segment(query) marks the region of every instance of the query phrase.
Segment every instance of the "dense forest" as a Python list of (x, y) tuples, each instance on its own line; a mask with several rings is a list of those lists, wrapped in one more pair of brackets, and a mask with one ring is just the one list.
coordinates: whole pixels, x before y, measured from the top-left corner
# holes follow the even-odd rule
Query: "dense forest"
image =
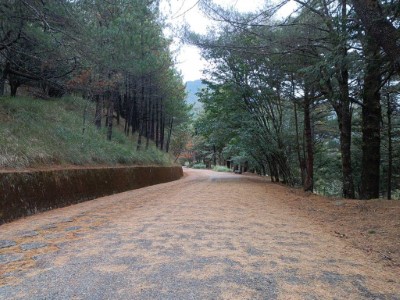
[(126, 136), (135, 139), (135, 151), (147, 150), (152, 145), (163, 151), (172, 153), (176, 160), (186, 152), (194, 153), (196, 161), (206, 161), (216, 165), (225, 165), (227, 161), (270, 176), (273, 181), (295, 186), (303, 186), (304, 190), (322, 194), (365, 199), (384, 197), (389, 199), (400, 197), (400, 110), (399, 105), (400, 45), (400, 2), (396, 0), (339, 0), (294, 0), (298, 7), (289, 15), (282, 18), (281, 9), (290, 1), (265, 1), (264, 8), (254, 13), (242, 13), (222, 7), (210, 0), (195, 2), (216, 25), (207, 35), (200, 35), (187, 29), (182, 34), (185, 41), (199, 47), (209, 64), (199, 96), (203, 111), (197, 105), (192, 131), (188, 130), (191, 106), (185, 103), (185, 88), (170, 49), (171, 41), (163, 35), (167, 24), (161, 12), (159, 0), (60, 0), (54, 1), (32, 0), (3, 0), (0, 5), (0, 96), (8, 94), (12, 97), (21, 94), (47, 99), (73, 95), (87, 100), (93, 112), (92, 120), (87, 115), (87, 106), (83, 106), (83, 123), (91, 121), (111, 142), (115, 126), (122, 127)]
[(305, 191), (312, 191), (327, 195), (366, 199), (398, 196), (400, 181), (400, 113), (399, 109), (400, 41), (400, 2), (395, 0), (381, 1), (333, 0), (295, 0), (297, 7), (288, 17), (279, 17), (280, 10), (288, 1), (266, 1), (263, 10), (253, 13), (242, 13), (219, 6), (211, 1), (204, 0), (199, 3), (204, 13), (218, 24), (211, 33), (202, 36), (188, 30), (185, 35), (187, 41), (202, 48), (202, 56), (211, 63), (203, 82), (208, 86), (198, 94), (205, 110), (195, 122), (193, 146), (199, 156), (221, 164), (227, 159), (255, 170), (259, 173), (270, 175), (273, 181), (294, 185), (302, 185)]
[[(58, 98), (68, 94), (82, 97), (95, 107), (94, 125), (103, 130), (106, 139), (112, 140), (115, 126), (122, 126), (126, 136), (134, 135), (136, 140), (136, 150), (148, 149), (149, 143), (164, 151), (169, 152), (172, 131), (188, 119), (189, 108), (185, 103), (185, 88), (181, 76), (175, 67), (174, 59), (169, 48), (171, 41), (165, 37), (163, 31), (166, 25), (160, 12), (158, 0), (120, 0), (116, 1), (94, 0), (79, 0), (75, 1), (63, 0), (52, 1), (30, 0), (5, 0), (0, 2), (0, 95), (29, 95), (41, 99)], [(88, 118), (85, 110), (83, 123)]]

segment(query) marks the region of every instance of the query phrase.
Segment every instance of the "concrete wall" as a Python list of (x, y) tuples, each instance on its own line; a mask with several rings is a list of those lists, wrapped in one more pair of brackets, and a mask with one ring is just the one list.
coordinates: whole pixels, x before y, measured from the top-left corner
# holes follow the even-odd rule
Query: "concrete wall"
[(120, 167), (116, 168), (105, 168), (71, 169), (40, 171), (18, 172), (6, 172), (0, 173), (0, 224), (25, 216), (38, 212), (69, 205), (103, 196), (135, 189), (156, 184), (177, 180), (183, 176), (183, 172), (181, 167)]

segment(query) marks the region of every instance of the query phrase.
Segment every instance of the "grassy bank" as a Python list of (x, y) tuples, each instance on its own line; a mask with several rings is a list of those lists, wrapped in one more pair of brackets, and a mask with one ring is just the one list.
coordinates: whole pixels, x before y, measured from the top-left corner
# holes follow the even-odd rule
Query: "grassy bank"
[[(26, 97), (18, 97), (14, 98), (2, 97), (0, 101), (0, 168), (21, 168), (68, 164), (79, 165), (104, 165), (131, 164), (143, 165), (147, 164), (164, 165), (171, 165), (171, 161), (168, 155), (151, 146), (148, 150), (136, 151), (136, 141), (131, 137), (127, 138), (120, 128), (114, 127), (112, 142), (106, 140), (105, 131), (96, 129), (93, 124), (94, 112), (94, 105), (86, 100), (74, 97), (66, 97), (61, 99), (47, 100), (34, 99)], [(86, 121), (84, 125), (84, 115), (86, 115)]]

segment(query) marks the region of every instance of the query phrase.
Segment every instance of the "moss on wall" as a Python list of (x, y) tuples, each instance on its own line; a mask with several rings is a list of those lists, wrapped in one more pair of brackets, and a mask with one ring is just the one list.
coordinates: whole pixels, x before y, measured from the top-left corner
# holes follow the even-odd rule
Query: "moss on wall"
[(73, 204), (103, 196), (109, 195), (161, 183), (177, 180), (183, 176), (183, 172), (181, 167), (120, 167), (118, 168), (98, 168), (53, 170), (43, 171), (21, 172), (0, 173), (0, 224), (25, 216), (38, 212)]

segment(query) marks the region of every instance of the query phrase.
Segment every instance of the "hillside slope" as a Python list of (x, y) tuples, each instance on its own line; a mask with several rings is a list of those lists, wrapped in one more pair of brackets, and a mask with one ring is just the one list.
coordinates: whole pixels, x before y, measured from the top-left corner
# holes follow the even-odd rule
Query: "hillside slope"
[[(117, 126), (113, 127), (113, 141), (107, 141), (104, 131), (96, 129), (93, 124), (94, 110), (94, 105), (86, 100), (74, 97), (69, 97), (53, 100), (44, 100), (21, 97), (11, 98), (5, 97), (0, 99), (0, 169), (11, 168), (27, 168), (54, 165), (103, 165), (132, 164), (143, 165), (147, 164), (160, 165), (170, 165), (171, 161), (168, 154), (162, 152), (152, 146), (146, 151), (137, 152), (135, 141), (132, 137), (127, 138)], [(84, 123), (84, 114), (86, 118)]]

